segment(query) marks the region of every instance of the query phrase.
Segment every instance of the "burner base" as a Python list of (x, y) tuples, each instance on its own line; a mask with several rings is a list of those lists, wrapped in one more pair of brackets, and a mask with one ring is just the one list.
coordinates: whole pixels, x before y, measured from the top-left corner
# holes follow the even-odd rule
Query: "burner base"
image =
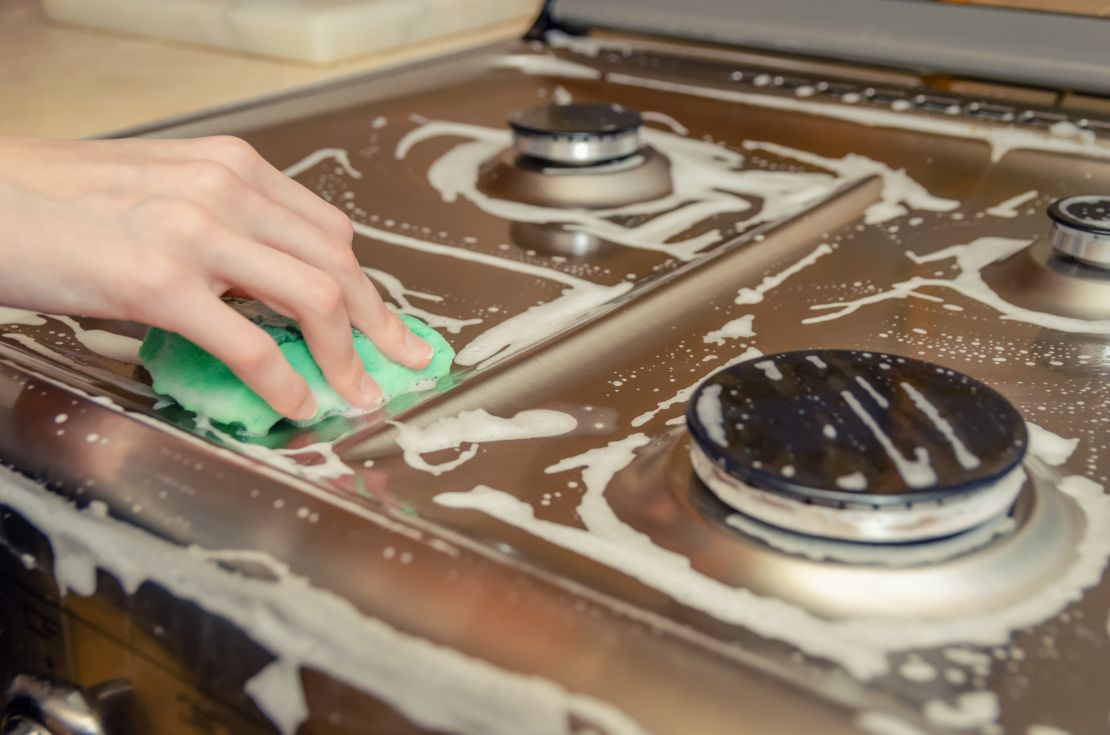
[(858, 507), (838, 507), (801, 502), (747, 485), (724, 472), (694, 444), (690, 448), (691, 462), (697, 475), (714, 495), (729, 507), (767, 524), (793, 532), (830, 539), (875, 544), (892, 544), (928, 541), (962, 533), (1006, 514), (1025, 485), (1025, 471), (1020, 467), (1016, 468), (1000, 480), (981, 490), (944, 502), (916, 504), (912, 507), (886, 507), (879, 509), (862, 498)]
[(630, 157), (596, 166), (551, 166), (535, 159), (521, 156), (512, 150), (505, 150), (483, 166), (479, 174), (477, 190), (490, 197), (548, 208), (610, 209), (660, 199), (672, 193), (670, 163), (666, 157), (649, 147)]

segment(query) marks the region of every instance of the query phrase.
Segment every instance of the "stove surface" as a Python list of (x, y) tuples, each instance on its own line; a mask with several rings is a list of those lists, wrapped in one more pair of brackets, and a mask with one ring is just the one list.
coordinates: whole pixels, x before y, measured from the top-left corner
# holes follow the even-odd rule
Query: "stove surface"
[[(0, 491), (0, 500), (53, 543), (55, 566), (66, 553), (125, 581), (122, 590), (104, 579), (79, 612), (84, 621), (106, 616), (101, 607), (125, 609), (138, 628), (156, 625), (127, 596), (158, 595), (148, 586), (245, 630), (257, 650), (200, 688), (260, 731), (347, 716), (349, 689), (395, 710), (395, 731), (512, 732), (521, 711), (482, 700), (481, 682), (540, 676), (555, 694), (520, 696), (543, 719), (536, 732), (722, 732), (742, 724), (765, 732), (1103, 733), (1110, 725), (1104, 682), (1110, 680), (1110, 277), (1093, 266), (1052, 260), (1047, 205), (1060, 197), (1110, 192), (1110, 148), (1090, 131), (1063, 120), (1050, 128), (986, 121), (958, 97), (938, 111), (915, 99), (915, 89), (781, 73), (727, 52), (610, 38), (608, 42), (554, 37), (551, 44), (516, 43), (154, 131), (157, 136), (228, 132), (244, 136), (270, 161), (351, 214), (365, 272), (396, 307), (443, 331), (459, 352), (455, 370), (435, 387), (366, 415), (339, 417), (307, 430), (287, 426), (263, 440), (241, 441), (159, 400), (142, 369), (115, 359), (129, 343), (104, 333), (141, 337), (138, 326), (4, 312), (4, 418), (0, 456), (85, 506), (99, 500), (118, 527), (87, 526), (99, 545), (72, 546), (90, 511), (39, 508), (31, 492)], [(845, 350), (916, 358), (980, 381), (1014, 406), (1025, 424), (994, 445), (976, 427), (960, 423), (958, 402), (939, 404), (951, 431), (987, 449), (991, 478), (1021, 472), (1021, 492), (1007, 513), (938, 541), (888, 545), (807, 536), (738, 513), (707, 489), (693, 469), (685, 413), (699, 383), (724, 368), (795, 350)], [(598, 103), (641, 112), (646, 158), (562, 189), (497, 183), (516, 172), (508, 119), (540, 104)], [(220, 563), (253, 584), (267, 577), (298, 586), (289, 603), (328, 613), (330, 624), (308, 621), (274, 598), (278, 623), (244, 613), (217, 581), (184, 583), (174, 576), (173, 549), (196, 562), (187, 547), (209, 551), (197, 576)], [(413, 653), (411, 671), (385, 671), (369, 646), (371, 618), (499, 667), (506, 679)], [(606, 184), (660, 157), (669, 167), (670, 193), (594, 206), (573, 200), (591, 187), (609, 196), (629, 191)], [(819, 448), (775, 471), (831, 473)], [(960, 482), (982, 481), (959, 454), (944, 465)], [(169, 544), (148, 567), (137, 532)], [(329, 653), (315, 658), (287, 641), (305, 635)], [(281, 706), (290, 692), (313, 691), (300, 710)], [(1024, 462), (1009, 454), (1022, 430), (1029, 436)], [(180, 677), (205, 681), (198, 663), (180, 665)], [(422, 689), (429, 670), (443, 671), (442, 689)], [(911, 425), (894, 451), (913, 458)], [(461, 702), (486, 702), (472, 719)], [(145, 651), (168, 655), (156, 635)], [(40, 548), (39, 569), (50, 572), (50, 556)]]

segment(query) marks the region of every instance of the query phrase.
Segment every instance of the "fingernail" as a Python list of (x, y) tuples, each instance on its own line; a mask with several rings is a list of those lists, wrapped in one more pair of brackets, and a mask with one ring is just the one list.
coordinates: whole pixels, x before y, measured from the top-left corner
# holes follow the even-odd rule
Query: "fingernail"
[(316, 402), (310, 391), (304, 401), (290, 414), (290, 418), (296, 421), (307, 421), (311, 419), (315, 416), (317, 409)]
[(422, 365), (426, 365), (432, 358), (434, 351), (433, 347), (410, 331), (406, 330), (404, 340), (405, 351), (413, 360), (418, 362)]
[(375, 406), (382, 402), (383, 395), (381, 389), (369, 374), (363, 374), (361, 381), (361, 390), (365, 403), (367, 407)]

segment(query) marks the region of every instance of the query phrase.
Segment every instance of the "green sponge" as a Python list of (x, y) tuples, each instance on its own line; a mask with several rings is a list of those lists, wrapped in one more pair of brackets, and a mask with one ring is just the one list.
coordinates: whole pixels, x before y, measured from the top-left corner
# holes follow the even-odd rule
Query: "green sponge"
[[(176, 334), (152, 327), (145, 336), (139, 353), (143, 364), (152, 377), (154, 390), (173, 399), (186, 409), (220, 424), (240, 427), (241, 433), (254, 436), (267, 433), (282, 417), (217, 359), (188, 340)], [(353, 331), (354, 346), (365, 367), (381, 388), (386, 400), (417, 389), (449, 373), (455, 353), (445, 339), (429, 326), (414, 317), (402, 315), (402, 319), (413, 332), (434, 347), (433, 357), (426, 369), (415, 371), (393, 362), (381, 354), (369, 339), (359, 332)], [(295, 371), (304, 377), (317, 402), (317, 414), (306, 425), (345, 411), (349, 406), (328, 384), (312, 356), (296, 323), (256, 305), (239, 310), (270, 335)]]

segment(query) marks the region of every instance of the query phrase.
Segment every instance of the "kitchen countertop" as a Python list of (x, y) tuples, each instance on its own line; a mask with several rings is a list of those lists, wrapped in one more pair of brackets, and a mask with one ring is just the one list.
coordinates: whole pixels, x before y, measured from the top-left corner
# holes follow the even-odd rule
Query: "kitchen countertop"
[(316, 66), (240, 55), (198, 47), (47, 23), (36, 0), (5, 0), (0, 3), (0, 111), (0, 135), (76, 138), (95, 136), (157, 120), (293, 89), (522, 34), (532, 18), (522, 18), (476, 31), (412, 45), (328, 66)]

